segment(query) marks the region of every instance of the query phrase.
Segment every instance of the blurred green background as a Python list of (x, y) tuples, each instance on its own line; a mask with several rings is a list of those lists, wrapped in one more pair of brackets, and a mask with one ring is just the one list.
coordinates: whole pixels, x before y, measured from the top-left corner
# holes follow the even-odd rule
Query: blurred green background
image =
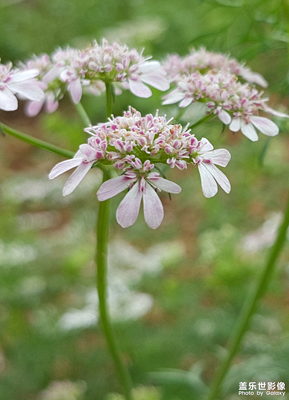
[[(281, 133), (270, 141), (260, 133), (258, 142), (252, 143), (239, 133), (232, 134), (215, 120), (194, 131), (199, 139), (204, 135), (218, 147), (229, 148), (233, 158), (225, 171), (232, 184), (232, 193), (227, 195), (221, 191), (212, 199), (204, 199), (197, 170), (168, 172), (168, 178), (179, 183), (184, 190), (171, 201), (164, 195), (165, 219), (157, 231), (149, 230), (141, 216), (133, 227), (125, 230), (116, 224), (115, 213), (121, 197), (113, 198), (111, 214), (110, 277), (111, 311), (123, 353), (135, 385), (155, 385), (161, 392), (146, 400), (195, 400), (206, 391), (246, 297), (263, 265), (288, 196), (289, 126), (287, 120), (275, 119)], [(97, 208), (96, 191), (102, 180), (95, 169), (68, 198), (63, 198), (61, 192), (65, 177), (52, 181), (47, 180), (48, 171), (61, 159), (55, 155), (33, 148), (11, 137), (0, 135), (0, 375), (0, 400), (103, 400), (112, 392), (122, 392), (97, 321), (94, 258), (94, 229)], [(138, 49), (145, 47), (145, 54), (162, 61), (168, 53), (186, 54), (190, 48), (204, 46), (209, 50), (230, 54), (264, 76), (269, 83), (270, 107), (288, 113), (288, 48), (289, 6), (287, 0), (165, 0), (81, 0), (0, 0), (0, 56), (3, 62), (25, 60), (34, 54), (50, 53), (59, 46), (84, 47), (94, 39), (118, 40)], [(285, 382), (289, 392), (289, 291), (289, 247), (287, 242), (268, 291), (257, 312), (225, 384), (224, 400), (238, 399), (239, 382)], [(17, 112), (8, 113), (0, 112), (0, 121), (33, 135), (74, 151), (86, 140), (82, 123), (66, 97), (57, 112), (49, 116), (42, 114), (32, 120), (24, 116), (22, 103)], [(155, 90), (152, 99), (140, 99), (127, 92), (116, 98), (114, 113), (119, 114), (131, 105), (143, 112), (176, 114), (176, 108), (160, 106), (160, 92)], [(105, 119), (104, 98), (85, 97), (82, 101), (94, 123)], [(162, 369), (173, 369), (169, 375)]]

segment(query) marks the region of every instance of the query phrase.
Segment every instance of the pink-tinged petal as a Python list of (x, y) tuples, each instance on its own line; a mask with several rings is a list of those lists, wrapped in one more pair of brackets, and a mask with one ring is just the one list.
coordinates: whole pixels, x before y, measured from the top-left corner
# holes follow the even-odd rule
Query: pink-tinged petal
[(49, 83), (53, 81), (54, 80), (59, 77), (64, 68), (63, 67), (59, 67), (55, 66), (49, 71), (47, 73), (43, 78), (43, 80), (45, 83)]
[(210, 198), (214, 196), (218, 191), (218, 187), (216, 182), (212, 175), (211, 174), (202, 163), (198, 163), (198, 169), (200, 174), (202, 190), (204, 195), (206, 198)]
[(117, 210), (116, 215), (117, 222), (124, 228), (128, 227), (134, 224), (138, 216), (142, 197), (143, 194), (139, 187), (140, 182), (137, 182), (124, 198), (120, 204)]
[(148, 61), (138, 66), (137, 72), (144, 73), (144, 74), (148, 74), (154, 72), (160, 68), (161, 64), (157, 61)]
[(215, 164), (219, 165), (223, 167), (226, 167), (231, 158), (231, 155), (229, 151), (225, 149), (219, 149), (211, 151), (205, 155), (205, 158), (207, 158), (211, 160), (213, 164)]
[(38, 115), (44, 103), (45, 99), (40, 100), (42, 101), (28, 101), (25, 105), (25, 114), (30, 117), (34, 117), (34, 116)]
[(111, 179), (103, 183), (99, 189), (97, 193), (97, 197), (99, 201), (104, 201), (115, 196), (120, 193), (124, 190), (128, 188), (136, 179), (129, 178), (124, 175), (125, 176), (119, 176)]
[(256, 83), (262, 87), (266, 88), (268, 87), (268, 83), (261, 75), (257, 74), (255, 74), (254, 81)]
[(82, 95), (82, 88), (81, 84), (80, 79), (77, 79), (73, 81), (69, 84), (69, 90), (71, 94), (72, 99), (75, 104), (77, 104), (80, 102)]
[(21, 72), (17, 72), (11, 76), (9, 83), (16, 83), (24, 81), (35, 77), (38, 75), (39, 75), (39, 70), (35, 69), (30, 69), (32, 70), (29, 70)]
[(137, 96), (143, 98), (147, 98), (151, 96), (152, 94), (151, 90), (145, 85), (142, 83), (140, 79), (136, 80), (129, 79), (128, 81), (129, 83), (129, 88), (132, 93)]
[(210, 143), (208, 139), (204, 138), (203, 137), (200, 141), (200, 145), (201, 149), (200, 154), (203, 154), (214, 149), (213, 145)]
[(146, 185), (146, 189), (143, 195), (144, 217), (147, 224), (150, 228), (155, 229), (159, 227), (163, 219), (164, 215), (163, 206), (159, 197), (153, 188), (147, 183)]
[(59, 104), (60, 103), (56, 100), (55, 100), (53, 95), (47, 95), (47, 99), (45, 105), (45, 109), (48, 114), (53, 113), (58, 108)]
[(280, 117), (289, 118), (289, 115), (275, 110), (269, 107), (265, 106), (264, 110), (269, 113), (275, 116)]
[(226, 175), (221, 171), (213, 164), (204, 164), (205, 167), (217, 182), (226, 193), (230, 193), (231, 189), (231, 186), (229, 181)]
[(44, 95), (44, 93), (42, 89), (33, 81), (34, 82), (28, 81), (23, 81), (25, 82), (14, 83), (10, 83), (9, 81), (9, 89), (10, 89), (14, 92), (18, 93), (22, 95), (30, 100), (39, 101), (43, 99)]
[(240, 130), (241, 128), (241, 119), (239, 118), (234, 118), (231, 123), (229, 127), (229, 128), (232, 132), (236, 132)]
[(46, 90), (48, 87), (48, 86), (45, 82), (41, 81), (37, 80), (39, 81), (36, 81), (37, 86), (39, 86), (42, 90)]
[(153, 176), (154, 173), (148, 175), (147, 179), (153, 183), (153, 185), (160, 189), (169, 193), (177, 194), (181, 192), (182, 188), (180, 186), (173, 182), (163, 178), (157, 176)]
[(154, 72), (156, 73), (146, 74), (141, 76), (140, 79), (145, 83), (150, 85), (155, 88), (159, 90), (164, 91), (168, 90), (170, 87), (170, 85), (168, 81), (162, 73)]
[(63, 196), (65, 196), (71, 194), (79, 184), (86, 175), (91, 168), (93, 163), (94, 162), (87, 163), (83, 163), (83, 161), (68, 179), (65, 184), (63, 188)]
[(182, 108), (189, 106), (192, 103), (193, 99), (192, 97), (186, 97), (180, 102), (179, 107)]
[(97, 160), (97, 150), (89, 145), (90, 144), (83, 144), (79, 146), (80, 155), (81, 153), (83, 157), (84, 156), (85, 160), (89, 162), (93, 162)]
[(268, 136), (275, 136), (279, 133), (279, 129), (277, 125), (272, 121), (264, 117), (252, 116), (250, 119), (253, 125), (260, 131), (264, 134)]
[(81, 159), (82, 162), (83, 160), (83, 154), (79, 149), (75, 154), (73, 158), (74, 159), (79, 158), (77, 159)]
[(222, 122), (226, 125), (230, 124), (231, 120), (231, 115), (230, 117), (229, 113), (224, 110), (221, 110), (218, 114), (219, 118), (221, 121)]
[(257, 73), (252, 72), (252, 71), (245, 67), (241, 68), (240, 74), (243, 78), (249, 82), (253, 82), (265, 88), (269, 85), (268, 84), (266, 80), (265, 80), (263, 76)]
[(173, 104), (178, 102), (184, 99), (185, 94), (184, 93), (177, 90), (175, 90), (163, 97), (163, 101), (164, 100), (162, 104), (165, 105)]
[(3, 89), (0, 89), (0, 109), (2, 109), (5, 111), (13, 111), (17, 109), (18, 107), (18, 103), (17, 99), (14, 95), (8, 88), (4, 87)]
[(248, 124), (243, 121), (241, 121), (241, 130), (243, 134), (251, 140), (253, 141), (257, 141), (258, 140), (258, 136), (256, 131), (254, 127), (251, 123), (248, 123)]
[(257, 73), (254, 73), (254, 82), (261, 86), (262, 87), (266, 88), (268, 87), (268, 83), (263, 77), (263, 76)]
[(75, 158), (67, 160), (66, 160), (59, 163), (54, 166), (49, 175), (49, 179), (53, 179), (64, 173), (69, 170), (80, 165), (82, 161), (82, 158)]

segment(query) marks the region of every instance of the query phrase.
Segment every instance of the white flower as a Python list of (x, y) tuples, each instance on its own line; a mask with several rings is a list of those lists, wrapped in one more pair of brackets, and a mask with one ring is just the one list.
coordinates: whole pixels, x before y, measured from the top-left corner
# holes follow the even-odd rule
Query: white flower
[(43, 90), (39, 87), (38, 82), (35, 78), (39, 73), (38, 69), (33, 69), (25, 71), (19, 72), (12, 70), (12, 63), (7, 66), (0, 64), (0, 109), (7, 111), (15, 111), (18, 107), (18, 101), (15, 95), (16, 93), (22, 97), (30, 100), (39, 101), (45, 96)]
[[(59, 104), (58, 100), (55, 99), (55, 95), (51, 92), (50, 91), (46, 91), (42, 100), (40, 101), (28, 101), (25, 105), (25, 112), (29, 117), (33, 117), (39, 114), (40, 110), (44, 106), (45, 111), (48, 113), (52, 113), (57, 109)], [(39, 82), (40, 85), (43, 82)]]
[(135, 95), (139, 97), (145, 98), (150, 97), (152, 93), (149, 87), (145, 85), (145, 83), (150, 85), (162, 91), (165, 91), (169, 89), (170, 85), (166, 78), (165, 73), (161, 67), (160, 63), (157, 61), (147, 61), (142, 64), (138, 65), (136, 72), (131, 74), (128, 78), (128, 85), (131, 92)]
[(200, 173), (202, 189), (204, 196), (208, 198), (213, 197), (217, 193), (218, 189), (217, 182), (225, 192), (228, 193), (231, 191), (231, 186), (229, 181), (225, 174), (218, 169), (214, 164), (224, 167), (226, 167), (231, 158), (229, 151), (225, 149), (221, 149), (213, 150), (212, 144), (206, 139), (202, 138), (199, 143), (198, 154), (195, 158), (195, 161), (198, 166), (199, 173)]
[(246, 122), (243, 118), (239, 117), (233, 119), (229, 127), (230, 131), (236, 132), (240, 130), (244, 135), (252, 141), (258, 141), (258, 136), (255, 127), (264, 134), (268, 136), (275, 136), (279, 133), (279, 129), (277, 125), (272, 121), (264, 117), (254, 116), (254, 115), (247, 118), (250, 122)]
[(91, 168), (95, 162), (104, 157), (104, 153), (101, 149), (95, 148), (88, 144), (83, 144), (79, 146), (79, 150), (72, 159), (66, 160), (61, 162), (54, 166), (49, 175), (49, 179), (53, 179), (57, 177), (67, 171), (73, 168), (77, 167), (76, 169), (68, 179), (65, 184), (63, 188), (63, 195), (65, 196), (71, 194), (79, 184), (86, 175)]
[(146, 222), (150, 228), (155, 229), (159, 227), (163, 219), (164, 213), (162, 204), (156, 192), (156, 189), (160, 189), (170, 193), (180, 193), (181, 189), (180, 186), (175, 183), (160, 177), (158, 173), (151, 173), (140, 175), (132, 171), (128, 171), (123, 175), (109, 180), (103, 183), (97, 193), (98, 201), (104, 201), (115, 196), (124, 190), (129, 188), (131, 188), (120, 204), (117, 210), (116, 217), (119, 224), (124, 228), (128, 227), (134, 224), (138, 216), (141, 202), (143, 198), (144, 217)]

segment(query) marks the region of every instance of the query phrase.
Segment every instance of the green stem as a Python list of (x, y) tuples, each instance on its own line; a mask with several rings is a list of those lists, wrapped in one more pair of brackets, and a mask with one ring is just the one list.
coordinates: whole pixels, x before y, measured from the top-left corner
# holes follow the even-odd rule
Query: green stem
[(108, 119), (111, 116), (112, 112), (113, 95), (112, 88), (112, 84), (110, 83), (106, 83), (106, 115)]
[[(99, 203), (98, 219), (96, 231), (97, 237), (96, 263), (97, 269), (97, 279), (96, 277), (99, 302), (99, 313), (102, 329), (110, 352), (112, 357), (121, 382), (126, 400), (132, 400), (131, 390), (132, 386), (131, 379), (128, 370), (123, 362), (120, 350), (115, 336), (113, 330), (109, 314), (107, 300), (107, 257), (109, 233), (109, 211), (110, 199)], [(107, 84), (107, 115), (111, 116), (111, 88), (109, 84)], [(103, 173), (103, 183), (110, 178), (110, 173), (108, 169), (102, 167)]]
[(216, 374), (208, 400), (217, 400), (218, 396), (220, 392), (222, 383), (239, 348), (242, 340), (248, 328), (251, 319), (255, 311), (259, 301), (266, 291), (269, 279), (271, 276), (286, 239), (286, 235), (289, 223), (289, 197), (286, 211), (275, 242), (271, 249), (266, 265), (260, 276), (254, 289), (247, 299), (240, 316), (234, 331), (229, 342), (227, 355)]
[(54, 153), (63, 156), (67, 158), (73, 158), (73, 157), (75, 153), (74, 153), (70, 151), (56, 146), (39, 139), (33, 137), (27, 134), (18, 131), (5, 125), (2, 123), (0, 123), (0, 129), (2, 132), (12, 136), (32, 145)]
[(195, 123), (189, 126), (190, 129), (192, 129), (196, 127), (204, 122), (208, 121), (209, 120), (214, 117), (214, 114), (212, 113), (207, 115), (206, 115)]
[(74, 104), (82, 120), (87, 127), (92, 124), (84, 108), (81, 103), (80, 101), (78, 104)]

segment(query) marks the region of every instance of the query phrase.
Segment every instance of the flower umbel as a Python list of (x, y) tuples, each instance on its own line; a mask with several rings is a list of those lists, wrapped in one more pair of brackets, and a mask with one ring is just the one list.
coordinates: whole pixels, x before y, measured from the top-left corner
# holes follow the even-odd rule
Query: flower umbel
[(267, 82), (261, 75), (250, 70), (244, 63), (240, 63), (235, 59), (227, 55), (220, 53), (211, 52), (202, 47), (199, 49), (192, 49), (188, 55), (181, 57), (177, 54), (170, 55), (164, 64), (164, 68), (167, 73), (167, 76), (170, 82), (176, 83), (180, 81), (183, 77), (188, 76), (196, 72), (202, 73), (203, 75), (210, 71), (211, 72), (216, 73), (222, 70), (227, 71), (236, 76), (240, 77), (244, 80), (250, 83), (255, 83), (263, 87), (267, 87)]
[(69, 47), (63, 49), (59, 47), (50, 57), (46, 54), (38, 57), (34, 56), (32, 59), (21, 65), (22, 70), (33, 67), (38, 73), (38, 85), (45, 90), (45, 99), (39, 104), (29, 103), (26, 109), (28, 115), (33, 116), (37, 114), (45, 102), (46, 112), (53, 112), (58, 106), (58, 102), (68, 90), (72, 100), (76, 105), (81, 101), (83, 91), (94, 95), (100, 95), (105, 89), (105, 83), (116, 84), (116, 94), (120, 93), (122, 89), (129, 89), (135, 96), (146, 98), (151, 96), (152, 92), (148, 85), (162, 91), (168, 90), (170, 85), (166, 77), (166, 73), (159, 62), (150, 60), (151, 57), (145, 57), (135, 49), (130, 49), (125, 45), (115, 42), (111, 44), (104, 38), (100, 44), (96, 41), (90, 46), (82, 50)]
[(25, 106), (25, 112), (28, 116), (32, 117), (37, 115), (43, 106), (47, 113), (52, 113), (57, 109), (59, 104), (58, 100), (61, 96), (60, 95), (60, 90), (59, 85), (50, 85), (48, 80), (49, 75), (48, 73), (51, 69), (52, 63), (48, 54), (43, 54), (40, 56), (35, 56), (24, 64), (19, 65), (21, 69), (34, 69), (38, 70), (37, 83), (39, 87), (45, 91), (44, 96), (41, 101), (36, 101), (32, 100), (27, 102)]
[(99, 164), (106, 165), (111, 165), (122, 172), (120, 176), (111, 179), (103, 183), (97, 194), (99, 200), (104, 201), (129, 188), (128, 193), (122, 201), (117, 212), (117, 219), (121, 226), (128, 227), (136, 221), (139, 212), (141, 201), (143, 200), (145, 220), (152, 229), (159, 226), (163, 218), (163, 208), (157, 193), (160, 189), (173, 194), (179, 193), (181, 189), (178, 185), (161, 177), (159, 172), (152, 171), (158, 163), (168, 165), (172, 168), (176, 167), (180, 170), (186, 169), (188, 165), (197, 166), (200, 173), (202, 188), (205, 197), (212, 197), (218, 192), (217, 182), (227, 194), (231, 188), (228, 179), (216, 166), (226, 167), (230, 159), (230, 153), (224, 149), (214, 150), (212, 144), (204, 138), (199, 141), (189, 130), (178, 124), (173, 124), (163, 116), (148, 114), (142, 118), (141, 113), (130, 107), (121, 117), (111, 117), (107, 123), (100, 124), (86, 128), (85, 131), (91, 135), (86, 144), (82, 144), (73, 159), (64, 161), (56, 165), (49, 174), (49, 178), (52, 179), (73, 168), (78, 167), (68, 179), (63, 189), (63, 195), (68, 195), (74, 190), (92, 167)]
[(18, 107), (18, 101), (16, 95), (16, 93), (19, 97), (36, 101), (40, 101), (44, 96), (43, 90), (39, 86), (35, 78), (40, 72), (36, 69), (30, 69), (25, 71), (21, 71), (12, 68), (12, 62), (7, 65), (3, 65), (0, 61), (0, 109), (3, 109), (5, 111), (15, 111)]
[[(217, 115), (223, 124), (228, 125), (231, 131), (236, 132), (240, 130), (247, 137), (254, 142), (259, 139), (255, 128), (267, 136), (274, 136), (279, 133), (279, 129), (277, 125), (267, 118), (260, 116), (260, 113), (265, 112), (284, 117), (289, 117), (288, 115), (273, 110), (266, 105), (267, 99), (262, 97), (262, 93), (247, 83), (256, 83), (266, 88), (267, 82), (258, 74), (252, 72), (248, 68), (234, 60), (220, 54), (212, 53), (202, 49), (198, 52), (193, 52), (188, 56), (181, 58), (177, 56), (170, 57), (164, 67), (168, 75), (168, 79), (176, 85), (175, 89), (163, 97), (163, 104), (173, 104), (179, 102), (179, 107), (183, 108), (189, 106), (190, 104), (199, 102), (206, 105), (207, 111), (207, 115)], [(248, 82), (243, 84), (239, 79), (240, 77)]]

